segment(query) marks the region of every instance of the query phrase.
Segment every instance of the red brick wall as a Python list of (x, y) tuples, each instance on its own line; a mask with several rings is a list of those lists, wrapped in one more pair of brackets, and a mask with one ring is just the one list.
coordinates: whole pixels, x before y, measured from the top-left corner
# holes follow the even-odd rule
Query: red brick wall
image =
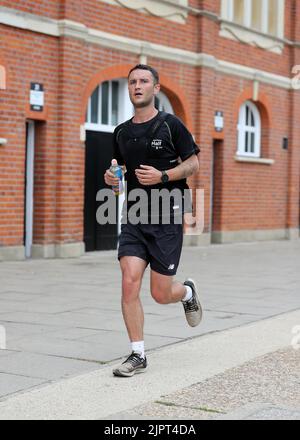
[(64, 0), (37, 0), (39, 1), (33, 0), (0, 0), (0, 5), (5, 7), (15, 9), (24, 12), (43, 16), (56, 19), (59, 18), (60, 13)]
[[(6, 60), (7, 76), (7, 89), (0, 92), (0, 128), (0, 135), (8, 139), (7, 146), (0, 147), (0, 192), (1, 196), (0, 203), (0, 245), (21, 245), (23, 241), (24, 203), (25, 159), (26, 125), (26, 112), (29, 99), (30, 81), (43, 83), (46, 90), (46, 103), (48, 110), (47, 134), (43, 138), (43, 144), (38, 146), (36, 158), (36, 171), (41, 175), (36, 177), (38, 192), (45, 191), (47, 199), (55, 199), (55, 182), (50, 180), (51, 167), (56, 167), (56, 145), (57, 77), (58, 64), (56, 55), (58, 46), (57, 39), (0, 25), (0, 32), (2, 36), (0, 50)], [(42, 222), (39, 199), (35, 198), (39, 214), (38, 220)], [(47, 180), (47, 187), (42, 188), (43, 182)], [(47, 219), (43, 227), (47, 231)]]
[[(77, 242), (83, 240), (84, 148), (79, 138), (79, 130), (84, 118), (88, 83), (95, 77), (101, 78), (101, 72), (114, 66), (132, 65), (138, 62), (138, 57), (128, 53), (111, 50), (70, 38), (57, 38), (0, 25), (0, 60), (5, 63), (7, 71), (7, 90), (0, 90), (0, 137), (8, 138), (8, 145), (0, 147), (0, 246), (23, 245), (25, 149), (25, 123), (28, 112), (29, 87), (31, 81), (44, 83), (46, 104), (45, 121), (37, 122), (35, 169), (34, 242), (44, 244), (63, 242)], [(215, 213), (214, 230), (230, 231), (249, 229), (282, 229), (287, 226), (295, 228), (299, 225), (299, 187), (300, 91), (291, 92), (264, 84), (260, 85), (262, 106), (268, 101), (269, 107), (262, 107), (270, 118), (270, 126), (266, 123), (263, 128), (263, 153), (276, 161), (273, 166), (237, 163), (234, 159), (236, 148), (237, 103), (245, 91), (252, 89), (252, 83), (241, 78), (218, 74), (211, 69), (194, 67), (149, 57), (148, 62), (158, 68), (163, 79), (163, 89), (169, 96), (176, 110), (189, 126), (201, 148), (200, 174), (193, 180), (197, 186), (205, 189), (205, 230), (209, 232), (211, 175), (214, 111), (223, 109), (225, 119), (224, 142), (220, 143), (216, 170), (219, 177), (216, 187), (220, 192), (215, 205), (222, 211)], [(0, 5), (53, 18), (65, 17), (104, 31), (174, 47), (211, 54), (221, 59), (290, 77), (292, 65), (300, 63), (299, 49), (286, 46), (282, 56), (219, 37), (219, 24), (204, 17), (189, 16), (185, 26), (93, 0), (39, 1), (0, 1)], [(300, 24), (293, 17), (300, 16), (299, 2), (286, 0), (286, 37), (300, 41)], [(219, 1), (193, 1), (189, 4), (219, 14)], [(287, 135), (290, 140), (290, 151), (281, 150), (282, 138)]]

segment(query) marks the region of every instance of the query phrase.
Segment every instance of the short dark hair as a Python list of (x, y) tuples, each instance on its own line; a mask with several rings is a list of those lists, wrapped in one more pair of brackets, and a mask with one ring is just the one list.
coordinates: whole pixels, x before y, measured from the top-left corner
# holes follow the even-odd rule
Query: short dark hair
[(137, 64), (136, 66), (131, 69), (128, 75), (128, 78), (133, 71), (138, 70), (143, 70), (150, 71), (154, 79), (154, 85), (159, 84), (159, 75), (157, 71), (152, 67), (148, 65), (142, 64)]

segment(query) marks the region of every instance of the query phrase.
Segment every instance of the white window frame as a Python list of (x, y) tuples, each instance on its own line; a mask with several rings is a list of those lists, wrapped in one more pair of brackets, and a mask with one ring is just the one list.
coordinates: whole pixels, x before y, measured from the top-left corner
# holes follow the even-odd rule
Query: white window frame
[[(98, 89), (98, 123), (91, 123), (91, 96), (89, 99), (87, 109), (87, 120), (85, 124), (85, 128), (86, 130), (112, 133), (118, 124), (130, 118), (133, 114), (133, 110), (132, 105), (129, 98), (127, 85), (127, 81), (124, 77), (124, 79), (116, 79), (108, 81), (109, 85), (108, 104), (109, 109), (108, 110), (108, 124), (101, 124), (101, 111), (102, 107), (101, 96), (101, 84), (99, 84)], [(119, 82), (118, 109), (118, 118), (116, 126), (112, 124), (111, 116), (112, 90), (112, 82)]]
[[(237, 154), (238, 156), (251, 157), (257, 158), (261, 157), (261, 117), (258, 109), (254, 103), (250, 101), (246, 101), (241, 107), (239, 113), (239, 119), (237, 128), (238, 130), (238, 145)], [(255, 138), (254, 153), (246, 151), (246, 133), (255, 133)], [(252, 113), (253, 113), (255, 126), (247, 126), (245, 122), (246, 118), (246, 109), (247, 105)]]
[(160, 111), (164, 108), (167, 113), (174, 114), (174, 111), (171, 103), (168, 97), (163, 92), (159, 92), (157, 96), (157, 97), (159, 101), (159, 106), (158, 110)]
[[(285, 0), (277, 0), (278, 15), (277, 26), (277, 30), (275, 35), (269, 33), (269, 12), (270, 0), (261, 0), (262, 14), (262, 29), (260, 30), (254, 29), (251, 22), (252, 18), (252, 0), (244, 0), (244, 19), (243, 26), (244, 26), (254, 31), (260, 32), (272, 37), (284, 38), (284, 26), (285, 4)], [(221, 9), (221, 15), (223, 19), (230, 21), (236, 24), (238, 24), (234, 22), (234, 0), (222, 0)]]

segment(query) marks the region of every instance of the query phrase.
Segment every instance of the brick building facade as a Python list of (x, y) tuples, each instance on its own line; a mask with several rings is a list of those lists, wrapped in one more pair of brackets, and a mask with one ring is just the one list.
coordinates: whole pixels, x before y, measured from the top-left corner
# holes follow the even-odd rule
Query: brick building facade
[(139, 62), (147, 63), (157, 68), (161, 76), (162, 93), (157, 104), (177, 114), (193, 133), (201, 149), (199, 175), (190, 182), (193, 187), (205, 189), (205, 227), (202, 236), (185, 237), (187, 244), (275, 239), (299, 239), (300, 135), (300, 94), (298, 77), (300, 61), (300, 2), (296, 0), (164, 0), (0, 0), (0, 259), (21, 259), (25, 257), (56, 257), (79, 256), (86, 250), (109, 248), (118, 230), (104, 230), (95, 225), (95, 202), (86, 189), (100, 188), (103, 183), (98, 177), (106, 167), (111, 151), (111, 133), (114, 126), (131, 116), (131, 108), (126, 95), (126, 78), (129, 68)]

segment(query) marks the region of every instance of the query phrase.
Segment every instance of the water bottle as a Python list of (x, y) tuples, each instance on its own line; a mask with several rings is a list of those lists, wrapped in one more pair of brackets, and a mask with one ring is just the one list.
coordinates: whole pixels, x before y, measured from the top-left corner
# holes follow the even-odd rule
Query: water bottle
[(119, 178), (119, 184), (112, 187), (113, 190), (116, 196), (122, 195), (124, 191), (123, 182), (123, 174), (122, 169), (118, 164), (117, 160), (113, 159), (111, 163), (110, 171), (114, 174), (115, 177)]

